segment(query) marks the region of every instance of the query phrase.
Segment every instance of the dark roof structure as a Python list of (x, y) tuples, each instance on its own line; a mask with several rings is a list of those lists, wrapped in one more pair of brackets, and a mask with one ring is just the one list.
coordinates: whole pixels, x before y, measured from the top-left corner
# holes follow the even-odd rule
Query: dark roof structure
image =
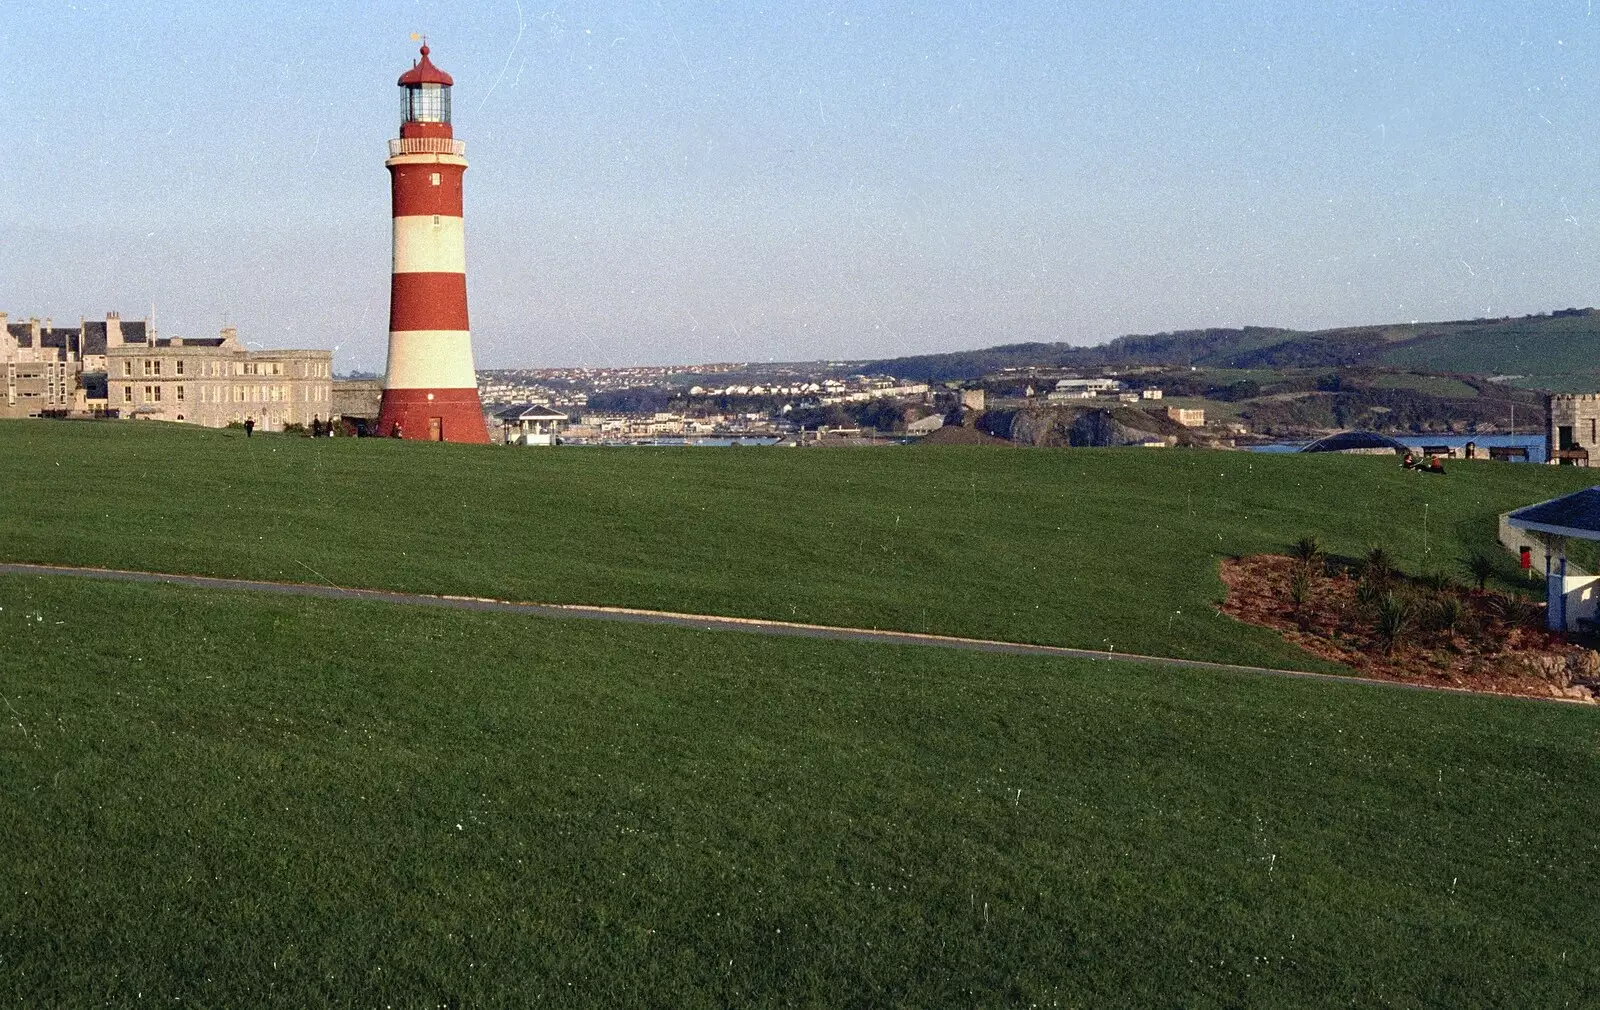
[(505, 421), (539, 420), (556, 421), (568, 421), (568, 415), (554, 410), (545, 405), (528, 403), (513, 405), (497, 411), (494, 416), (499, 419)]
[(1346, 431), (1318, 439), (1301, 448), (1300, 452), (1323, 452), (1368, 453), (1380, 454), (1386, 452), (1392, 452), (1402, 455), (1410, 450), (1406, 445), (1391, 437), (1374, 432), (1360, 431)]
[(147, 343), (147, 329), (145, 321), (124, 321), (121, 326), (122, 339), (124, 343)]
[(106, 355), (107, 339), (107, 327), (105, 322), (90, 320), (83, 323), (83, 341), (82, 354), (87, 355)]
[(77, 328), (63, 328), (53, 327), (41, 329), (40, 334), (40, 347), (62, 349), (74, 353), (79, 353), (80, 333)]
[(1593, 487), (1516, 510), (1507, 515), (1507, 524), (1515, 528), (1559, 536), (1590, 540), (1600, 540), (1600, 487)]
[(14, 338), (18, 347), (27, 348), (32, 348), (32, 327), (26, 323), (7, 323), (7, 332), (10, 337)]

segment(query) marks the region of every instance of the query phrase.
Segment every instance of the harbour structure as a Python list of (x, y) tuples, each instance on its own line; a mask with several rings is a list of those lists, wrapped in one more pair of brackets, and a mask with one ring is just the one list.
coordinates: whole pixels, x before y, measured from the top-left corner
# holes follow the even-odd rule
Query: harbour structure
[(393, 259), (388, 356), (378, 423), (379, 435), (420, 440), (486, 443), (490, 442), (481, 406), (471, 348), (467, 301), (463, 211), (464, 143), (454, 138), (451, 116), (451, 76), (431, 63), (429, 46), (422, 45), (419, 60), (398, 79), (403, 101), (399, 138), (388, 141), (393, 211)]

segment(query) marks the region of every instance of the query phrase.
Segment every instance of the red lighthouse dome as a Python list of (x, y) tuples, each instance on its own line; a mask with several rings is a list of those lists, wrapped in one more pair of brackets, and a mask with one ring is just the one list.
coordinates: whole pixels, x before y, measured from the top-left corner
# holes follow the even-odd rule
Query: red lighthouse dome
[(397, 83), (402, 89), (402, 114), (401, 137), (452, 137), (451, 114), (451, 93), (453, 78), (430, 61), (430, 49), (425, 43), (421, 48), (419, 61), (415, 61), (411, 69), (400, 76)]
[(447, 87), (454, 85), (452, 77), (432, 64), (430, 57), (431, 50), (425, 43), (420, 50), (421, 61), (415, 61), (412, 68), (400, 76), (397, 83), (403, 87), (418, 87), (429, 84), (440, 85)]

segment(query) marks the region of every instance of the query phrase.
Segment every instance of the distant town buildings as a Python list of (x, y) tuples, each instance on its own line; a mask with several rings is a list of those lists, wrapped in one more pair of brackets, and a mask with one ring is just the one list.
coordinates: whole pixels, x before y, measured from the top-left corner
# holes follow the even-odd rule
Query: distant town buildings
[(1202, 427), (1206, 425), (1205, 409), (1167, 407), (1166, 412), (1167, 417), (1171, 420), (1186, 427)]

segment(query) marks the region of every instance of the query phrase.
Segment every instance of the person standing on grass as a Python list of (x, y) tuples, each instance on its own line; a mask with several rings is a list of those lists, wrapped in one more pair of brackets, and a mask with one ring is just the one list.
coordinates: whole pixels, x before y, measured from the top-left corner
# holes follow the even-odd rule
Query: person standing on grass
[(314, 415), (312, 427), (312, 438), (322, 437), (322, 427), (319, 415)]
[(244, 427), (246, 432), (247, 438), (253, 437), (253, 432), (255, 425), (254, 419), (247, 417), (244, 423)]

